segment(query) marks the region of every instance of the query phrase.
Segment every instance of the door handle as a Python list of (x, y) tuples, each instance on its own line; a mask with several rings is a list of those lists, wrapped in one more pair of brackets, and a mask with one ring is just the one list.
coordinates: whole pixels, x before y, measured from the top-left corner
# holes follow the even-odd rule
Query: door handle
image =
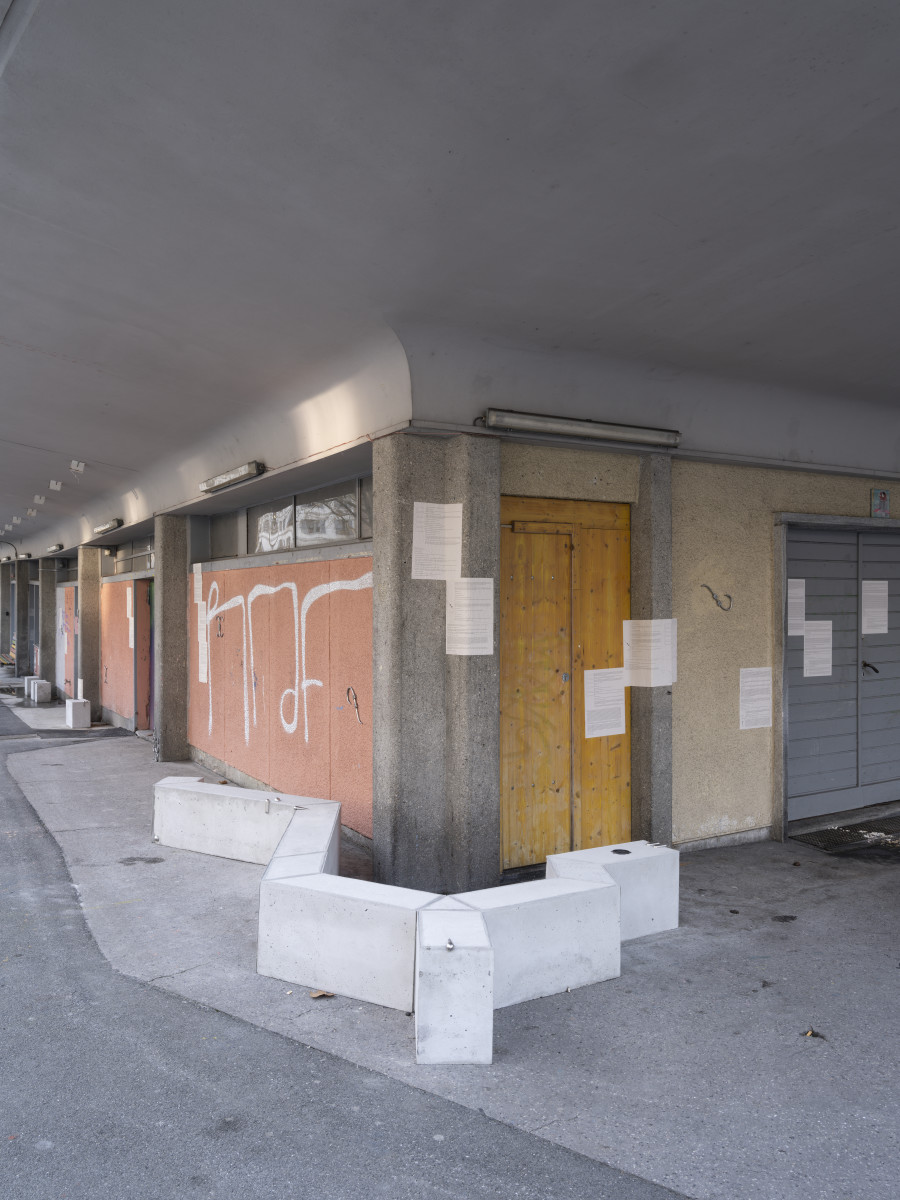
[(876, 673), (880, 673), (878, 668), (872, 664), (862, 660), (861, 667), (862, 670), (869, 669)]

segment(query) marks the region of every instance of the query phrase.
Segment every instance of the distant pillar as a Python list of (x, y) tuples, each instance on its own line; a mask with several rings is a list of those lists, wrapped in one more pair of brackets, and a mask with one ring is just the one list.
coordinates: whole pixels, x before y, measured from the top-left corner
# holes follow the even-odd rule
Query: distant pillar
[(445, 638), (446, 585), (443, 581), (411, 579), (414, 502), (463, 503), (462, 577), (498, 578), (500, 547), (500, 485), (499, 442), (471, 435), (444, 438), (397, 434), (376, 441), (373, 448), (374, 516), (374, 849), (376, 877), (383, 881), (435, 891), (454, 892), (497, 884), (500, 872), (499, 771), (499, 661), (495, 587), (494, 655), (447, 655)]
[(8, 654), (10, 650), (11, 616), (11, 593), (12, 563), (0, 564), (0, 652)]
[(23, 677), (32, 674), (32, 657), (29, 639), (29, 559), (18, 559), (16, 565), (15, 614), (16, 646), (15, 663), (17, 677)]
[(101, 548), (84, 546), (78, 549), (78, 612), (77, 617), (78, 647), (75, 682), (76, 697), (89, 700), (92, 721), (101, 720), (100, 687), (100, 606)]
[(188, 518), (169, 515), (155, 517), (154, 551), (155, 561), (154, 592), (154, 746), (156, 761), (181, 761), (189, 758), (187, 723), (188, 707)]
[[(671, 459), (662, 454), (650, 454), (642, 458), (638, 502), (633, 508), (631, 535), (632, 554), (631, 619), (670, 619), (672, 615), (672, 490)], [(632, 722), (632, 838), (672, 844), (672, 687), (631, 688)]]
[(56, 669), (56, 603), (57, 563), (55, 559), (41, 559), (39, 566), (39, 654), (40, 676), (52, 685), (51, 695), (55, 689)]

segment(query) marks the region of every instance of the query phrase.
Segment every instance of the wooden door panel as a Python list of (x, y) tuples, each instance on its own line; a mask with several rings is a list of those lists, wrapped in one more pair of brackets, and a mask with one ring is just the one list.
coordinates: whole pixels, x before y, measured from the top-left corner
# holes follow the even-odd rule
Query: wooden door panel
[(543, 861), (547, 854), (568, 850), (571, 843), (571, 537), (564, 533), (523, 533), (504, 528), (501, 537), (501, 820), (503, 869)]
[(626, 690), (626, 732), (619, 736), (585, 739), (584, 670), (622, 667), (623, 663), (622, 622), (630, 617), (630, 535), (627, 530), (590, 528), (578, 525), (575, 531), (573, 557), (574, 710), (573, 729), (573, 849), (612, 844), (631, 839), (630, 722), (630, 689)]

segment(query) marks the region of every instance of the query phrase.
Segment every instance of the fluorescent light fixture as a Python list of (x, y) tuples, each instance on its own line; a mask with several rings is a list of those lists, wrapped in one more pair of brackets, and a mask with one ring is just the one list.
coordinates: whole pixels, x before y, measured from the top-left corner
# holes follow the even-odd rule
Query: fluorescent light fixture
[(677, 431), (594, 421), (590, 420), (561, 418), (511, 411), (487, 409), (484, 416), (485, 428), (571, 437), (675, 447), (679, 444), (681, 435)]
[(63, 549), (63, 543), (57, 543), (47, 548), (47, 553), (51, 554), (55, 554)]
[(50, 479), (49, 486), (51, 490), (60, 491), (63, 485), (61, 481), (51, 480)]
[(206, 493), (212, 493), (235, 484), (247, 481), (257, 477), (265, 471), (265, 465), (255, 460), (201, 482), (198, 487), (200, 491)]
[(30, 559), (32, 556), (30, 552), (28, 553), (22, 553), (18, 554), (18, 559)]
[(94, 535), (100, 535), (117, 529), (123, 525), (123, 520), (119, 518), (115, 518), (93, 528)]

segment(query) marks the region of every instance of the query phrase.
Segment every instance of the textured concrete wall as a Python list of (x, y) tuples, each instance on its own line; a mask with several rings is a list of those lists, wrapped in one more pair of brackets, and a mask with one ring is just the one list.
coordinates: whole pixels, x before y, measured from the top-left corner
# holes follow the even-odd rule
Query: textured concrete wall
[(56, 560), (41, 560), (39, 567), (39, 594), (40, 616), (39, 625), (40, 677), (55, 686), (56, 670), (56, 597), (57, 575)]
[[(678, 618), (679, 670), (674, 692), (673, 777), (674, 840), (680, 842), (737, 834), (770, 826), (775, 818), (775, 788), (781, 769), (774, 729), (739, 730), (739, 672), (742, 667), (772, 667), (775, 687), (775, 722), (780, 720), (780, 607), (776, 600), (775, 546), (779, 537), (774, 514), (784, 512), (867, 517), (870, 511), (870, 488), (891, 485), (880, 480), (675, 461), (673, 465), (673, 614)], [(720, 610), (702, 584), (733, 597), (733, 609), (727, 613)]]
[(641, 458), (637, 455), (595, 450), (567, 449), (502, 441), (500, 451), (501, 493), (507, 495), (631, 503), (638, 502)]
[[(209, 616), (203, 635), (209, 641), (207, 681), (200, 681), (200, 635), (198, 609), (192, 594), (188, 602), (190, 695), (188, 732), (191, 748), (227, 765), (229, 772), (287, 792), (340, 801), (343, 824), (371, 838), (372, 826), (372, 560), (364, 557), (203, 572), (202, 594)], [(359, 714), (347, 695), (350, 688), (356, 693)]]
[(17, 676), (22, 677), (32, 673), (32, 648), (29, 638), (29, 624), (28, 619), (30, 595), (29, 574), (29, 561), (20, 559), (16, 565), (16, 583), (15, 596), (16, 618), (16, 652), (15, 659)]
[(10, 588), (12, 573), (12, 564), (8, 563), (0, 565), (0, 652), (8, 654), (10, 647), (11, 613), (11, 599)]
[(78, 614), (77, 621), (78, 633), (77, 660), (75, 670), (75, 682), (76, 696), (79, 680), (83, 688), (83, 698), (91, 701), (91, 720), (99, 720), (101, 715), (100, 678), (100, 558), (101, 552), (100, 548), (81, 546), (78, 552)]
[(396, 434), (375, 443), (373, 456), (375, 565), (374, 622), (374, 843), (377, 878), (397, 884), (449, 892), (493, 884), (499, 876), (499, 655), (449, 657), (445, 651), (445, 585), (440, 581), (411, 579), (413, 502), (464, 503), (462, 576), (497, 578), (499, 567), (500, 450), (495, 440), (463, 436), (446, 439)]
[(187, 518), (160, 514), (154, 524), (155, 587), (154, 606), (155, 632), (154, 687), (154, 747), (157, 761), (180, 761), (189, 758), (187, 723), (188, 667), (188, 623), (185, 610), (188, 600)]

